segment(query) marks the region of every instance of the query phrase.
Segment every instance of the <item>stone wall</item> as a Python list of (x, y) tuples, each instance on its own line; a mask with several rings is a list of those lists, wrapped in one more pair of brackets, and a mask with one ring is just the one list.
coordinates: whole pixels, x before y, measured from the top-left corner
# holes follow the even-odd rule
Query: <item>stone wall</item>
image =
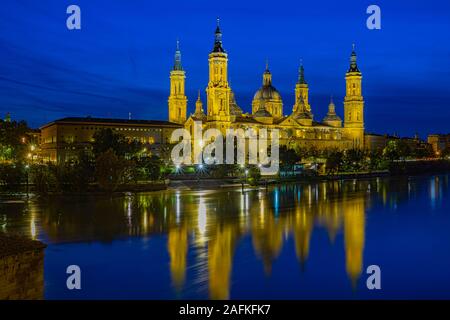
[(35, 299), (43, 299), (44, 295), (44, 253), (45, 245), (40, 242), (16, 237), (5, 236), (0, 234), (0, 300), (11, 300), (24, 299), (28, 300)]

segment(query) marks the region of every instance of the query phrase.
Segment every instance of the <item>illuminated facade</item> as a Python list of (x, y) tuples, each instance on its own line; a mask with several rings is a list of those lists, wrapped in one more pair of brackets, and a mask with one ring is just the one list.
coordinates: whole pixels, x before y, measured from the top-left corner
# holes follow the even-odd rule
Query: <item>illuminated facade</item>
[(244, 113), (237, 103), (232, 89), (228, 80), (228, 55), (223, 47), (222, 34), (218, 23), (215, 33), (215, 39), (213, 48), (209, 55), (209, 79), (206, 91), (206, 113), (204, 112), (200, 97), (196, 103), (196, 111), (186, 119), (187, 109), (187, 99), (185, 93), (185, 73), (181, 66), (181, 55), (177, 41), (174, 67), (170, 74), (169, 121), (182, 124), (192, 133), (194, 121), (202, 121), (203, 129), (217, 128), (225, 135), (226, 129), (259, 129), (263, 128), (280, 130), (280, 143), (292, 147), (309, 147), (313, 146), (320, 149), (331, 148), (345, 149), (355, 147), (364, 148), (364, 100), (362, 94), (362, 75), (357, 65), (354, 47), (350, 59), (350, 66), (346, 74), (346, 93), (344, 101), (344, 121), (336, 114), (336, 107), (332, 99), (328, 108), (328, 113), (321, 122), (315, 121), (312, 108), (309, 102), (309, 87), (305, 77), (305, 71), (302, 63), (300, 67), (298, 80), (295, 86), (295, 103), (290, 114), (284, 114), (282, 97), (273, 85), (272, 76), (267, 62), (261, 88), (255, 93), (251, 108), (252, 114)]
[(92, 148), (93, 137), (96, 132), (103, 129), (110, 129), (125, 136), (130, 140), (135, 140), (140, 142), (147, 148), (150, 153), (159, 154), (163, 145), (168, 143), (173, 130), (181, 127), (181, 125), (171, 122), (154, 120), (136, 120), (114, 119), (94, 118), (88, 117), (84, 118), (76, 117), (59, 119), (47, 124), (40, 128), (41, 133), (40, 138), (40, 158), (46, 162), (55, 162), (59, 163), (72, 160), (79, 156), (80, 151), (90, 151)]

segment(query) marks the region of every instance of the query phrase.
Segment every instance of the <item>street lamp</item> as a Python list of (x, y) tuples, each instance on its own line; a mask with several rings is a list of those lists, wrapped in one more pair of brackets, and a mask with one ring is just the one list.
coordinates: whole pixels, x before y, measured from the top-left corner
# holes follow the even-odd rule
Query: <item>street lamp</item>
[(26, 187), (27, 199), (29, 196), (29, 165), (27, 164), (25, 165), (26, 177)]

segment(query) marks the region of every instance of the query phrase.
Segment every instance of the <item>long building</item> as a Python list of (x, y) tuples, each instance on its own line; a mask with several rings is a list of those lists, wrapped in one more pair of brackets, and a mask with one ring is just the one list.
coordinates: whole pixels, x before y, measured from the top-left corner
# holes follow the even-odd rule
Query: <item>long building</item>
[(92, 147), (93, 137), (96, 132), (102, 129), (109, 129), (122, 134), (130, 140), (136, 140), (144, 144), (147, 148), (149, 153), (159, 154), (161, 146), (168, 143), (173, 130), (181, 127), (181, 125), (167, 121), (151, 120), (138, 120), (110, 119), (86, 117), (71, 117), (57, 120), (47, 124), (40, 128), (41, 132), (40, 158), (44, 161), (61, 163), (76, 158), (81, 150), (90, 151)]

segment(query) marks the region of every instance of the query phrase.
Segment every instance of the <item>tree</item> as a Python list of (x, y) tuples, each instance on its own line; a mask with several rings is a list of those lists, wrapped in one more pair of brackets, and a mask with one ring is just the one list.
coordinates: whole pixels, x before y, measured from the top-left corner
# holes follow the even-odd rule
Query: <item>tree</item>
[(86, 153), (82, 152), (78, 156), (76, 161), (59, 164), (56, 168), (56, 172), (55, 174), (57, 182), (57, 189), (63, 191), (78, 192), (82, 192), (87, 190), (89, 184), (92, 180), (94, 173), (94, 166), (92, 162), (89, 158)]
[(95, 175), (99, 184), (100, 188), (106, 191), (111, 192), (115, 191), (121, 180), (123, 176), (124, 171), (126, 167), (124, 161), (117, 156), (111, 148), (105, 152), (101, 153), (96, 160), (96, 164)]
[(248, 168), (248, 175), (247, 179), (249, 184), (255, 186), (256, 184), (257, 186), (259, 182), (261, 177), (261, 173), (259, 167), (253, 165)]
[(10, 190), (20, 185), (25, 179), (25, 174), (23, 165), (19, 164), (0, 164), (0, 185), (2, 185), (4, 189)]
[(149, 180), (153, 181), (157, 181), (161, 179), (163, 176), (163, 172), (164, 164), (162, 160), (158, 157), (156, 156), (151, 156), (140, 160), (142, 161), (139, 162), (139, 166), (144, 169), (144, 177)]
[(341, 167), (343, 163), (343, 154), (341, 151), (337, 150), (333, 150), (329, 152), (328, 153), (326, 160), (326, 169), (328, 174), (331, 174), (339, 172)]
[(397, 142), (393, 140), (392, 140), (388, 142), (386, 146), (383, 150), (383, 156), (388, 160), (391, 162), (400, 158), (400, 153), (399, 151)]
[(294, 171), (294, 166), (297, 162), (301, 160), (299, 155), (294, 150), (282, 145), (279, 149), (279, 159), (281, 164), (288, 170), (292, 171), (292, 175)]
[(111, 129), (107, 128), (96, 131), (93, 137), (94, 140), (93, 145), (93, 151), (95, 158), (111, 149), (118, 157), (122, 158), (127, 157), (131, 157), (137, 153), (142, 149), (142, 145), (140, 142), (132, 140), (128, 140), (123, 134), (116, 133)]
[(450, 157), (450, 147), (445, 148), (443, 151), (442, 149), (441, 156), (442, 158), (446, 158)]
[(351, 171), (358, 171), (365, 167), (364, 166), (365, 154), (363, 150), (357, 148), (353, 148), (345, 151), (343, 160), (344, 164), (346, 170)]
[(19, 161), (25, 159), (27, 150), (26, 139), (27, 141), (27, 134), (30, 130), (25, 121), (11, 121), (13, 122), (0, 120), (0, 161)]
[(54, 191), (57, 181), (55, 173), (55, 168), (51, 165), (43, 165), (39, 164), (31, 167), (30, 173), (31, 177), (31, 181), (35, 186), (35, 191), (42, 194), (46, 194), (49, 192)]

